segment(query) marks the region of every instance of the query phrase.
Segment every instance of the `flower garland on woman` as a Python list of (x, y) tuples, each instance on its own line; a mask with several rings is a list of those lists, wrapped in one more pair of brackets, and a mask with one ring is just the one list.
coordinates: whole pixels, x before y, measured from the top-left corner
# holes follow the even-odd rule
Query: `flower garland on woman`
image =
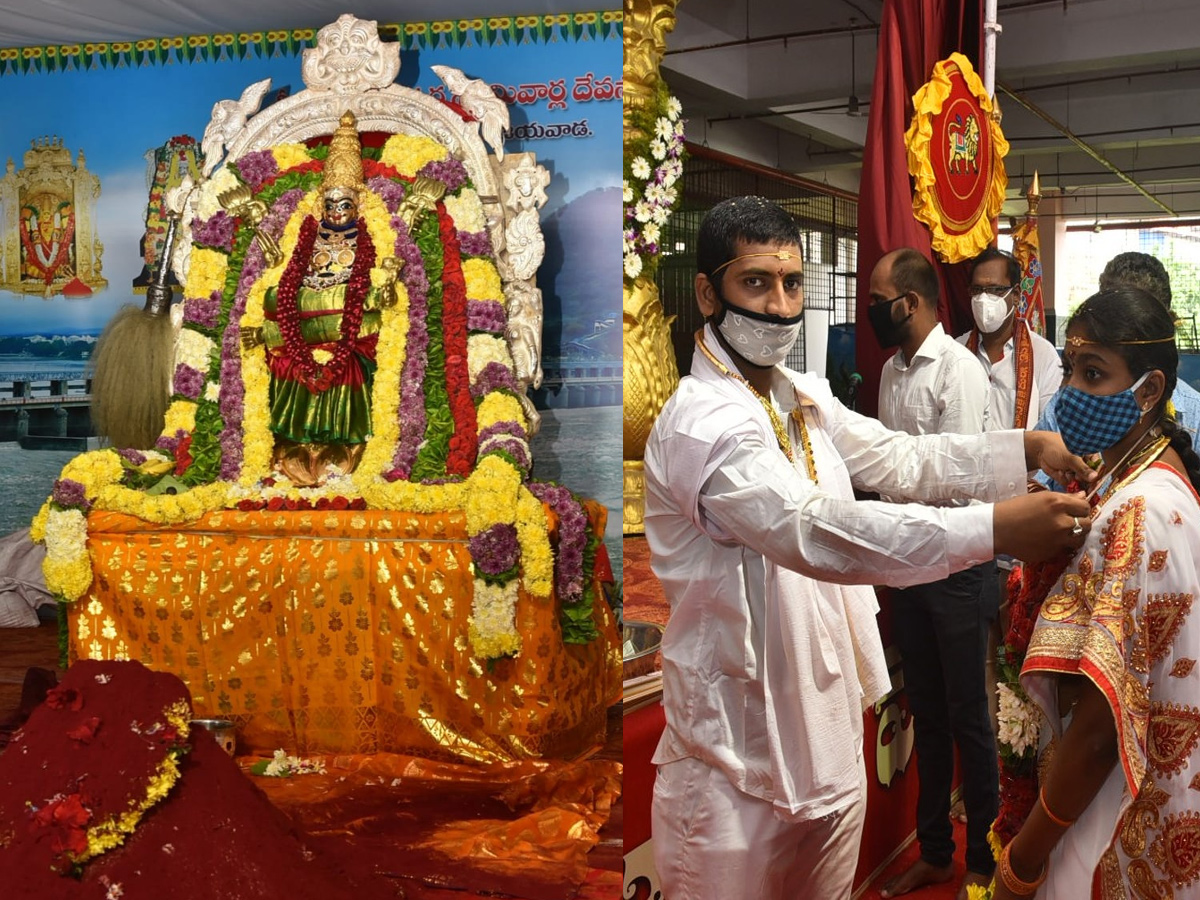
[(1029, 817), (1001, 851), (993, 893), (1000, 900), (1014, 897), (1075, 898), (1098, 881), (1107, 896), (1175, 896), (1200, 875), (1192, 849), (1200, 812), (1198, 741), (1183, 737), (1200, 727), (1200, 676), (1195, 649), (1200, 643), (1200, 620), (1189, 613), (1200, 588), (1200, 565), (1194, 551), (1200, 542), (1200, 459), (1168, 410), (1177, 375), (1174, 323), (1163, 305), (1141, 290), (1123, 290), (1095, 294), (1080, 307), (1069, 324), (1057, 418), (1067, 447), (1077, 453), (1101, 453), (1109, 481), (1094, 499), (1093, 524), (1084, 545), (1053, 584), (1038, 611), (1021, 672), (1021, 685), (1045, 715), (1055, 738), (1041, 764), (1043, 776)]

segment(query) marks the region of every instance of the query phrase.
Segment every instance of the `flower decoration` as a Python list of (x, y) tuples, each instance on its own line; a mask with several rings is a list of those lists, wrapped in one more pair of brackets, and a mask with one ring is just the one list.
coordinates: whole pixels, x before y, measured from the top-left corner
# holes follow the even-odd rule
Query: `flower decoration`
[(290, 777), (294, 775), (319, 774), (326, 774), (326, 767), (324, 761), (320, 759), (315, 760), (288, 755), (284, 749), (276, 749), (271, 760), (263, 760), (252, 765), (250, 769), (251, 774), (269, 777)]
[[(295, 298), (314, 236), (325, 150), (292, 143), (244, 155), (215, 172), (199, 189), (192, 223), (194, 239), (165, 426), (154, 451), (107, 450), (88, 453), (69, 464), (31, 529), (47, 545), (46, 583), (65, 602), (84, 597), (92, 580), (86, 516), (91, 509), (112, 510), (164, 525), (191, 521), (216, 510), (394, 509), (421, 513), (464, 512), (475, 585), (468, 637), (476, 655), (489, 659), (521, 652), (516, 613), (518, 600), (546, 603), (556, 587), (564, 595), (560, 617), (566, 641), (588, 640), (595, 536), (577, 499), (565, 489), (531, 482), (528, 426), (505, 333), (505, 299), (482, 204), (463, 164), (430, 138), (395, 135), (362, 167), (367, 188), (359, 197), (358, 250), (347, 290), (340, 339), (330, 353), (315, 352), (300, 339)], [(265, 301), (270, 287), (276, 287), (275, 320), (283, 343), (312, 391), (337, 382), (355, 345), (366, 308), (379, 316), (371, 394), (372, 431), (354, 475), (329, 478), (318, 487), (302, 488), (273, 477), (269, 366), (262, 349), (242, 339), (266, 323)], [(399, 214), (416, 177), (437, 180), (446, 191), (437, 205), (408, 224)], [(222, 209), (217, 195), (240, 184), (266, 212), (256, 224)], [(260, 232), (278, 244), (282, 260), (269, 266), (257, 237)], [(385, 277), (383, 263), (393, 257), (400, 264), (398, 278)], [(556, 521), (557, 555), (550, 535)], [(679, 122), (676, 103), (668, 121)], [(682, 126), (670, 130), (681, 142)]]
[(684, 151), (684, 124), (681, 118), (681, 105), (677, 99), (667, 94), (665, 86), (660, 83), (654, 103), (644, 109), (631, 112), (631, 137), (625, 144), (625, 177), (623, 183), (623, 249), (625, 277), (631, 281), (641, 276), (652, 278), (660, 250), (661, 228), (665, 225), (679, 198), (677, 183), (682, 174)]

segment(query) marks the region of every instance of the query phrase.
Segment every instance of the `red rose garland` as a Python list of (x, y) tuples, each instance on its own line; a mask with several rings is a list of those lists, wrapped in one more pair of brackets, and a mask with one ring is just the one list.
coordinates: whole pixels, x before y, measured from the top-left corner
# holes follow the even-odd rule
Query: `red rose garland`
[(317, 221), (310, 214), (303, 222), (294, 252), (278, 284), (276, 314), (286, 354), (301, 372), (299, 380), (310, 391), (320, 393), (341, 382), (357, 340), (363, 317), (365, 297), (370, 287), (370, 271), (375, 263), (375, 249), (363, 219), (358, 220), (357, 251), (346, 290), (340, 331), (341, 335), (330, 362), (323, 366), (315, 360), (312, 349), (304, 340), (300, 331), (297, 295), (309, 266), (318, 231)]
[(455, 429), (450, 441), (447, 463), (447, 474), (467, 476), (475, 464), (477, 447), (477, 422), (475, 405), (470, 393), (467, 339), (466, 292), (457, 229), (439, 202), (438, 207), (440, 236), (444, 247), (443, 290), (443, 336), (445, 356), (445, 377)]

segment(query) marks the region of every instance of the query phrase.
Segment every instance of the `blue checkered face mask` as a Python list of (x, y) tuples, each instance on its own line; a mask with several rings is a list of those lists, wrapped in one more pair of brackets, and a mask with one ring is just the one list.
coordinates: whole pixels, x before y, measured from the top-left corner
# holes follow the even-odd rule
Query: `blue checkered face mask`
[(1142, 413), (1134, 393), (1151, 373), (1146, 371), (1130, 388), (1111, 395), (1094, 395), (1070, 386), (1064, 386), (1059, 389), (1055, 403), (1055, 413), (1059, 431), (1068, 450), (1077, 455), (1096, 453), (1107, 449), (1118, 443), (1140, 420)]

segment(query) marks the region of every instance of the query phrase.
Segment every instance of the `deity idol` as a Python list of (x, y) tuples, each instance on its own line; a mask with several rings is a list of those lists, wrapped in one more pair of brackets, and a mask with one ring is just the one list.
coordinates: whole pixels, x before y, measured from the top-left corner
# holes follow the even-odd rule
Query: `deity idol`
[[(390, 248), (375, 248), (363, 220), (359, 216), (359, 196), (365, 189), (355, 117), (347, 111), (331, 141), (320, 193), (320, 222), (311, 214), (304, 219), (296, 247), (276, 287), (268, 289), (264, 302), (265, 321), (261, 329), (249, 329), (242, 335), (246, 345), (265, 344), (270, 378), (271, 428), (275, 435), (274, 468), (301, 487), (320, 483), (331, 472), (349, 473), (355, 469), (372, 430), (370, 401), (382, 307), (394, 296), (388, 285), (372, 286), (371, 274), (379, 252), (388, 253)], [(398, 266), (380, 265), (394, 277)]]

